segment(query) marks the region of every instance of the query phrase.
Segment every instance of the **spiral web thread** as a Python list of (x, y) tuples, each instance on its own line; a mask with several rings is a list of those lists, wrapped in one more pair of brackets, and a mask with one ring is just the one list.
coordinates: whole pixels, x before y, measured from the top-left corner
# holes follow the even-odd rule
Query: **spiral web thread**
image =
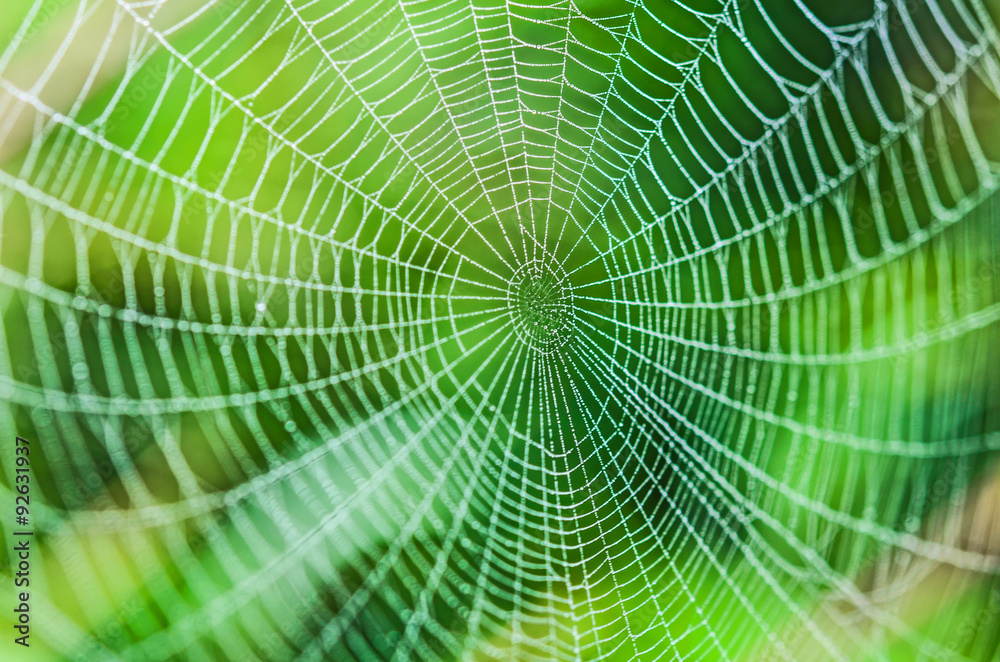
[[(660, 2), (296, 1), (14, 2), (0, 49), (0, 348), (0, 429), (34, 440), (36, 635), (53, 657), (149, 659), (993, 659), (999, 630), (997, 494), (1000, 273), (997, 4), (958, 0), (866, 4), (751, 0)], [(4, 443), (0, 453), (9, 497), (15, 455)]]

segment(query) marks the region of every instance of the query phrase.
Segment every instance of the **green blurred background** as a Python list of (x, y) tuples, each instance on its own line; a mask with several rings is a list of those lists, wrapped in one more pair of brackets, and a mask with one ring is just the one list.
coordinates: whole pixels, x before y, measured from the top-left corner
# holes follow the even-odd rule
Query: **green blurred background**
[[(858, 659), (997, 659), (1000, 642), (1000, 408), (1000, 273), (997, 4), (991, 0), (892, 3), (692, 0), (684, 3), (289, 2), (139, 3), (13, 0), (0, 9), (0, 422), (4, 493), (12, 504), (15, 433), (32, 440), (32, 659)], [(7, 514), (0, 517), (9, 555), (13, 539)]]

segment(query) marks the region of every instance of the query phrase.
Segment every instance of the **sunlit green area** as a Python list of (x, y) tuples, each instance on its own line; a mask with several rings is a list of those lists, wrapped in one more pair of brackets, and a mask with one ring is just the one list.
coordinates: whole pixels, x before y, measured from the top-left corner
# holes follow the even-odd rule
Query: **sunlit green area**
[[(257, 2), (14, 0), (0, 9), (0, 452), (5, 503), (13, 503), (15, 434), (31, 440), (33, 545), (30, 659), (638, 660), (995, 660), (1000, 646), (1000, 207), (1000, 34), (993, 0), (905, 3), (687, 0), (683, 2)], [(13, 591), (12, 520), (4, 511), (4, 584)], [(19, 656), (5, 602), (2, 649)]]

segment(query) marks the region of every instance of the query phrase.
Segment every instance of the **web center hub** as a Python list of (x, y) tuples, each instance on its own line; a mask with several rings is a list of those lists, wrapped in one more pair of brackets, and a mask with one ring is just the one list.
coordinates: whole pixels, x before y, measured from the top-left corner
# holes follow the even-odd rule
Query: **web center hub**
[(562, 345), (571, 337), (575, 316), (572, 291), (564, 271), (559, 265), (551, 265), (540, 260), (533, 260), (521, 266), (514, 274), (509, 283), (507, 293), (508, 305), (516, 333), (522, 341), (533, 349), (542, 353), (549, 353)]

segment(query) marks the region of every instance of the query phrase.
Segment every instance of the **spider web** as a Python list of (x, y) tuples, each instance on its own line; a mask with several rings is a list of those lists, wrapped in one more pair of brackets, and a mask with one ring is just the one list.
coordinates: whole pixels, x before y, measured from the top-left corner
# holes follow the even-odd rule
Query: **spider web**
[[(0, 47), (0, 396), (0, 430), (33, 440), (33, 525), (42, 549), (33, 567), (35, 634), (52, 658), (215, 659), (993, 659), (1000, 644), (1000, 533), (997, 529), (1000, 276), (997, 4), (976, 1), (832, 3), (791, 0), (648, 2), (327, 1), (52, 0), (8, 3)], [(7, 443), (0, 450), (9, 498), (15, 457)]]

